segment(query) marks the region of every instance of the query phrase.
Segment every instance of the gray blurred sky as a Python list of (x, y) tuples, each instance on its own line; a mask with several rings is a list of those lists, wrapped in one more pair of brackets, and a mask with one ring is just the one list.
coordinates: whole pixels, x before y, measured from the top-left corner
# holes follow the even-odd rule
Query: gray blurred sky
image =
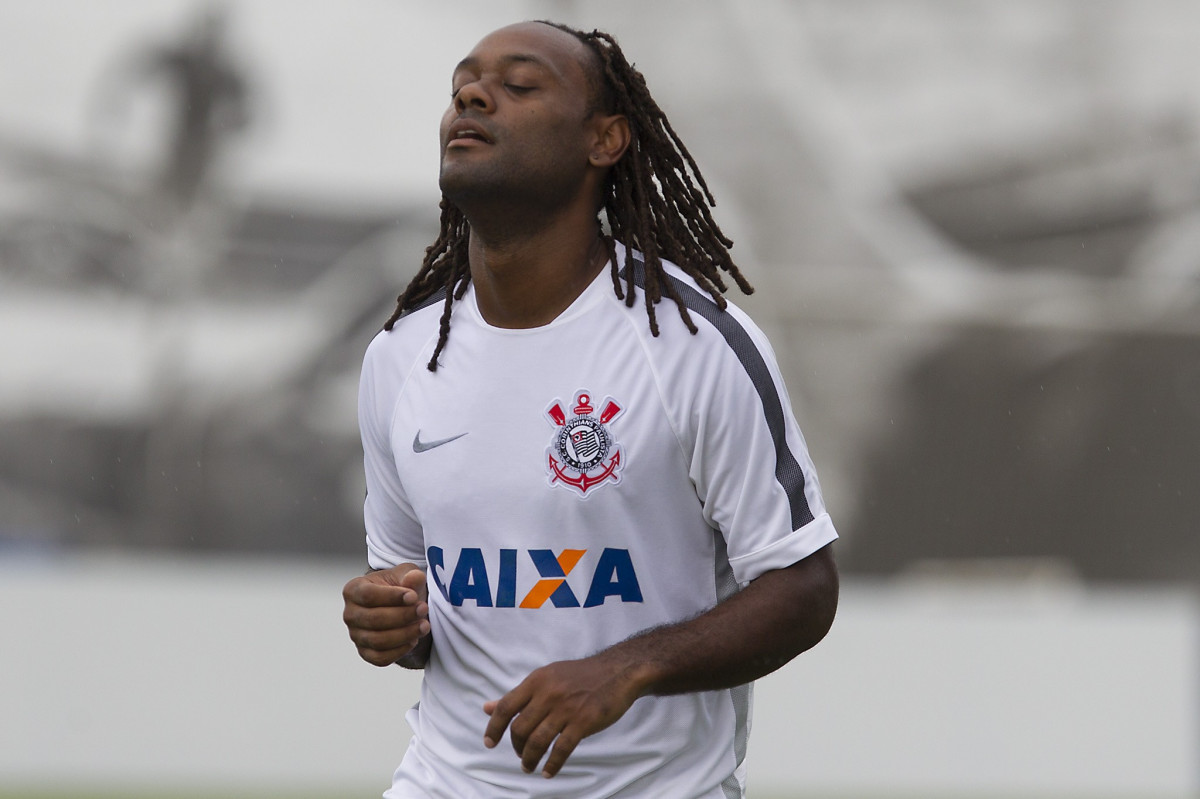
[[(584, 26), (608, 27), (618, 34), (669, 110), (714, 93), (762, 91), (764, 82), (776, 90), (795, 76), (794, 98), (838, 140), (852, 127), (870, 156), (895, 173), (922, 174), (961, 160), (985, 158), (1070, 128), (1120, 126), (1123, 120), (1175, 117), (1193, 125), (1200, 114), (1200, 5), (1191, 0), (963, 0), (757, 1), (748, 5), (713, 0), (585, 3), (568, 0), (464, 0), (453, 3), (395, 0), (239, 0), (221, 4), (231, 12), (231, 45), (257, 90), (257, 118), (232, 172), (245, 188), (384, 201), (432, 195), (436, 172), (435, 124), (447, 99), (449, 69), (483, 33), (510, 21), (546, 15)], [(56, 152), (103, 154), (109, 159), (145, 151), (162, 111), (147, 80), (118, 124), (100, 125), (96, 105), (106, 79), (139, 48), (177, 40), (203, 4), (192, 0), (0, 0), (0, 141), (34, 142)], [(792, 49), (762, 43), (783, 29)]]
[[(301, 0), (243, 0), (223, 5), (230, 11), (230, 45), (249, 76), (258, 101), (257, 118), (235, 171), (238, 182), (249, 189), (386, 199), (433, 193), (436, 179), (436, 125), (447, 99), (450, 68), (484, 31), (527, 15), (527, 2), (408, 3), (379, 0)], [(119, 125), (110, 123), (104, 137), (99, 134), (95, 104), (103, 82), (138, 49), (178, 40), (202, 5), (192, 0), (0, 0), (0, 136), (62, 152), (86, 155), (102, 145), (120, 154), (137, 150), (160, 122), (148, 98), (162, 88), (144, 80)]]

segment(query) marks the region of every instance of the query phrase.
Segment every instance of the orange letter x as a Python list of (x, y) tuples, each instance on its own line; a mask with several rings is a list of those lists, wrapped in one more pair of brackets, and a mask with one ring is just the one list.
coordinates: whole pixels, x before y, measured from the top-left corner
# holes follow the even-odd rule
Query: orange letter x
[[(555, 559), (562, 572), (563, 577), (557, 577), (542, 579), (535, 584), (520, 604), (520, 608), (538, 608), (565, 582), (565, 578), (572, 570), (587, 550), (580, 550), (566, 549)], [(542, 574), (546, 574), (545, 570), (541, 570)]]

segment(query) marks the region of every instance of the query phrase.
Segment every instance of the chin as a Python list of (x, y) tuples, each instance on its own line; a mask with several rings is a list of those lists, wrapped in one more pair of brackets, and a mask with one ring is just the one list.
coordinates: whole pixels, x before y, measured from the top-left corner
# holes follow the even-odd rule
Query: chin
[(487, 174), (484, 170), (470, 170), (457, 166), (447, 169), (444, 164), (439, 177), (439, 187), (444, 197), (461, 209), (474, 203), (502, 198), (513, 190), (494, 175)]

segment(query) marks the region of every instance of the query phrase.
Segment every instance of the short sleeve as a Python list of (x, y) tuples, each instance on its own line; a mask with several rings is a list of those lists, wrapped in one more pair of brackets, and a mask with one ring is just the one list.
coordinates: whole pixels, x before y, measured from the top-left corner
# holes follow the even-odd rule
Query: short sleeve
[(774, 354), (763, 333), (739, 310), (732, 307), (727, 312), (710, 318), (717, 335), (706, 336), (711, 351), (695, 391), (693, 443), (690, 473), (702, 502), (706, 520), (724, 536), (731, 566), (738, 583), (747, 583), (769, 570), (784, 568), (804, 558), (838, 538), (824, 504), (814, 466), (792, 410)]
[(364, 504), (364, 516), (369, 567), (376, 569), (389, 568), (403, 562), (410, 562), (425, 568), (425, 559), (422, 530), (409, 502), (397, 470), (391, 440), (392, 416), (400, 388), (398, 380), (390, 379), (383, 351), (378, 337), (366, 353), (360, 380), (358, 416), (363, 450), (367, 492)]

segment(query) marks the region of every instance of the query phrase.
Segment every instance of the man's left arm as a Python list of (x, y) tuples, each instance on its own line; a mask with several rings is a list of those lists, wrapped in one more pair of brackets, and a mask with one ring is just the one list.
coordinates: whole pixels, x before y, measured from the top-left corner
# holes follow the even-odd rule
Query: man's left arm
[(547, 778), (555, 775), (582, 739), (614, 724), (639, 697), (721, 689), (746, 683), (772, 672), (802, 652), (816, 645), (830, 629), (837, 606), (839, 581), (831, 543), (790, 566), (765, 572), (741, 591), (702, 614), (687, 621), (648, 630), (585, 659), (554, 662), (536, 670), (501, 699), (484, 704), (484, 712), (491, 716), (485, 731), (485, 746), (494, 747), (509, 727), (512, 742), (526, 772), (532, 772), (546, 751), (551, 750), (542, 771)]

